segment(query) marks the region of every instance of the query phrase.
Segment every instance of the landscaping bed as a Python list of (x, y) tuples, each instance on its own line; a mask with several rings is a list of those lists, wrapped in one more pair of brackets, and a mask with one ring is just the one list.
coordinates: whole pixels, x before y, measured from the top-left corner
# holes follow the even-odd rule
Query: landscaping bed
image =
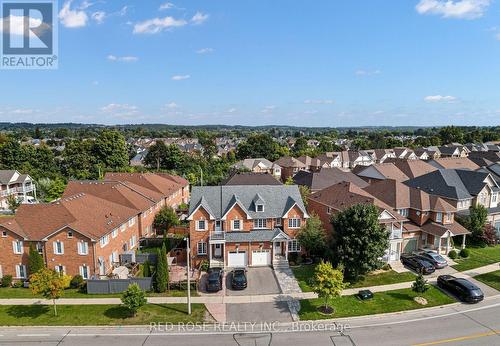
[(185, 323), (190, 322), (203, 322), (205, 318), (205, 308), (203, 304), (192, 304), (192, 315), (187, 314), (187, 304), (148, 304), (140, 308), (136, 316), (131, 317), (129, 310), (123, 306), (119, 305), (57, 305), (58, 316), (53, 316), (53, 307), (50, 305), (18, 305), (0, 306), (0, 325), (5, 326), (54, 326), (75, 325), (79, 326), (92, 325), (147, 325), (153, 322)]
[(500, 270), (480, 275), (474, 277), (474, 280), (475, 279), (499, 291), (500, 291)]
[[(312, 320), (349, 317), (410, 310), (453, 303), (456, 301), (438, 289), (432, 286), (426, 293), (416, 293), (409, 288), (375, 293), (373, 299), (362, 301), (354, 295), (338, 297), (329, 302), (335, 308), (335, 313), (330, 316), (323, 314), (318, 311), (318, 307), (324, 304), (324, 299), (319, 298), (301, 301), (301, 308), (299, 315), (301, 320)], [(425, 298), (429, 304), (424, 306), (417, 303), (413, 300), (417, 296)]]
[(476, 248), (468, 247), (469, 253), (469, 257), (465, 258), (458, 258), (454, 260), (458, 264), (451, 266), (455, 269), (459, 271), (464, 271), (484, 266), (498, 262), (500, 262), (500, 244), (492, 247)]

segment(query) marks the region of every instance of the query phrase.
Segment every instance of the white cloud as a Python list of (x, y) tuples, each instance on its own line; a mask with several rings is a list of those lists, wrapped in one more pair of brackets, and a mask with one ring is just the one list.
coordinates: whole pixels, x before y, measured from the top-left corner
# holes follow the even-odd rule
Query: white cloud
[(106, 13), (103, 11), (99, 11), (92, 13), (92, 15), (91, 16), (94, 21), (99, 24), (103, 23), (105, 18), (106, 18)]
[(432, 103), (442, 102), (451, 103), (457, 100), (457, 98), (453, 96), (431, 95), (429, 96), (424, 97), (424, 101)]
[(234, 113), (238, 110), (237, 109), (233, 107), (234, 108), (228, 108), (230, 109), (226, 110), (226, 113)]
[(269, 106), (265, 106), (261, 111), (261, 113), (268, 114), (268, 113), (272, 113), (277, 107), (274, 105), (267, 105)]
[(191, 77), (188, 73), (187, 75), (175, 75), (171, 77), (172, 80), (177, 81), (189, 79)]
[(133, 32), (136, 34), (154, 34), (176, 27), (181, 27), (186, 25), (188, 23), (182, 19), (176, 19), (170, 16), (162, 18), (155, 18), (143, 21), (135, 24)]
[(495, 39), (500, 41), (500, 33), (498, 33), (495, 35)]
[[(24, 16), (20, 16), (10, 15), (6, 20), (8, 26), (11, 34), (13, 35), (24, 36)], [(38, 18), (29, 17), (29, 27), (40, 27), (40, 30), (50, 30), (50, 26), (45, 23), (42, 23), (42, 20)], [(0, 17), (0, 33), (4, 32), (3, 31), (3, 21)]]
[(111, 103), (107, 105), (100, 108), (103, 113), (109, 114), (115, 117), (119, 117), (126, 118), (134, 116), (138, 114), (138, 107), (134, 105), (127, 104), (123, 104)]
[(307, 99), (303, 101), (305, 102), (303, 103), (308, 104), (333, 104), (334, 102), (334, 100), (328, 99)]
[(198, 25), (204, 23), (209, 17), (209, 15), (208, 14), (204, 14), (201, 12), (196, 12), (196, 13), (191, 19), (191, 23), (195, 25)]
[(161, 4), (159, 8), (159, 10), (166, 10), (175, 8), (175, 5), (174, 4), (170, 2), (166, 2), (166, 3)]
[(11, 111), (12, 114), (31, 114), (35, 111), (32, 109), (16, 109)]
[(175, 109), (180, 107), (177, 103), (173, 102), (171, 102), (167, 104), (166, 103), (165, 108), (170, 109)]
[(381, 74), (381, 71), (377, 69), (378, 70), (371, 70), (359, 69), (355, 71), (355, 75), (361, 76), (365, 76), (376, 75)]
[(135, 62), (139, 60), (138, 57), (134, 56), (121, 56), (121, 57), (113, 55), (108, 55), (107, 58), (110, 61), (129, 62)]
[(210, 48), (206, 47), (208, 48), (203, 48), (196, 50), (196, 53), (199, 54), (206, 54), (211, 53), (215, 51), (213, 48)]
[(59, 18), (64, 27), (71, 28), (77, 28), (86, 26), (88, 18), (87, 14), (84, 11), (75, 9), (72, 10), (71, 7), (72, 0), (67, 0), (64, 4), (62, 8), (59, 13)]
[(416, 6), (416, 11), (420, 14), (425, 14), (438, 15), (444, 18), (469, 19), (476, 19), (482, 17), (486, 10), (492, 2), (491, 0), (421, 0)]

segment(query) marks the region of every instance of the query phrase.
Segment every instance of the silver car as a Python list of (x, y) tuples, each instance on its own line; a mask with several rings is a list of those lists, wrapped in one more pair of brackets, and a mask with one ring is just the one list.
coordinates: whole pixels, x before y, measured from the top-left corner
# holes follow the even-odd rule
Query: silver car
[(427, 250), (418, 254), (417, 256), (430, 262), (438, 269), (441, 269), (449, 265), (445, 258), (440, 255), (434, 251), (428, 250)]

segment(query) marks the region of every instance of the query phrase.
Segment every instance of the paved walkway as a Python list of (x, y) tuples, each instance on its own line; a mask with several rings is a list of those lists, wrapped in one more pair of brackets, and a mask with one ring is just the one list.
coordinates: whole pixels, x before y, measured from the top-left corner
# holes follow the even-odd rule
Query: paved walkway
[(294, 294), (302, 292), (296, 279), (291, 269), (289, 268), (279, 268), (274, 270), (274, 271), (282, 293), (285, 294)]

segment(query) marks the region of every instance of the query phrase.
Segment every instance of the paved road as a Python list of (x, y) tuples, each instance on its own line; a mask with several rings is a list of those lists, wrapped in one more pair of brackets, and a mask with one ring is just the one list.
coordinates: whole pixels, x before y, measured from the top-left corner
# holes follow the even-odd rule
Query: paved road
[[(437, 308), (378, 316), (339, 319), (332, 323), (317, 323), (301, 322), (300, 324), (266, 325), (271, 331), (252, 333), (241, 333), (237, 331), (251, 330), (250, 325), (227, 325), (225, 331), (221, 328), (207, 327), (210, 331), (202, 333), (183, 330), (152, 330), (142, 327), (121, 327), (57, 328), (44, 327), (0, 328), (0, 345), (32, 345), (36, 343), (43, 346), (62, 345), (123, 346), (148, 345), (298, 345), (347, 345), (351, 346), (376, 345), (390, 346), (395, 345), (500, 345), (500, 297), (495, 297), (475, 305), (459, 304)], [(331, 329), (350, 324), (350, 329), (340, 332)], [(328, 328), (328, 331), (307, 331), (313, 328)]]

